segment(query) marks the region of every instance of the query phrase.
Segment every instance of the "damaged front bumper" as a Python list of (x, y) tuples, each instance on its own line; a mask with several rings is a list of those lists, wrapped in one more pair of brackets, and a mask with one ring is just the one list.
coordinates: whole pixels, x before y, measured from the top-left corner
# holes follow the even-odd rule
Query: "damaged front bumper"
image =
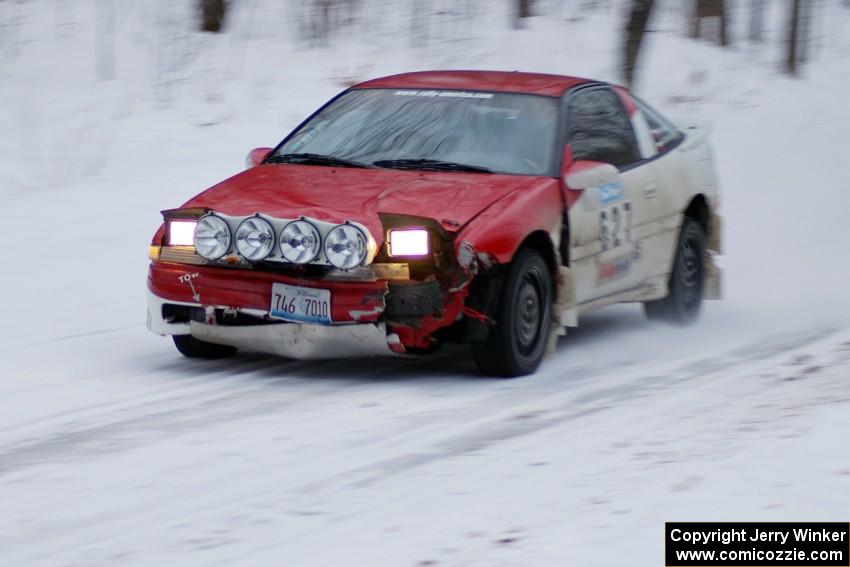
[[(385, 356), (399, 353), (397, 334), (388, 333), (384, 323), (359, 323), (340, 325), (327, 325), (271, 321), (252, 325), (223, 325), (216, 322), (215, 313), (230, 309), (224, 306), (207, 306), (164, 299), (148, 291), (147, 325), (149, 330), (159, 335), (190, 335), (202, 341), (297, 359), (320, 359), (362, 356)], [(201, 311), (208, 316), (204, 322), (192, 320), (175, 323), (167, 320), (163, 315), (163, 306), (180, 306)], [(244, 308), (238, 313), (255, 317), (259, 322), (266, 313)]]
[[(333, 358), (398, 354), (429, 347), (432, 335), (437, 329), (450, 325), (460, 318), (464, 292), (447, 293), (436, 281), (391, 280), (335, 281), (299, 278), (276, 273), (191, 265), (156, 261), (151, 264), (148, 279), (148, 329), (160, 335), (190, 335), (202, 341), (300, 359)], [(273, 285), (278, 283), (330, 290), (332, 324), (284, 321), (270, 315)]]

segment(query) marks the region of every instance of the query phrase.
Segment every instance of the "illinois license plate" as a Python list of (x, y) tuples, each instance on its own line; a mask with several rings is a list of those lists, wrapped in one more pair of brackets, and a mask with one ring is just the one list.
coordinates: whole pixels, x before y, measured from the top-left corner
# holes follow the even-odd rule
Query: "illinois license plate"
[(270, 314), (274, 317), (290, 321), (311, 323), (332, 324), (331, 311), (331, 295), (330, 290), (305, 287), (274, 283), (272, 289)]

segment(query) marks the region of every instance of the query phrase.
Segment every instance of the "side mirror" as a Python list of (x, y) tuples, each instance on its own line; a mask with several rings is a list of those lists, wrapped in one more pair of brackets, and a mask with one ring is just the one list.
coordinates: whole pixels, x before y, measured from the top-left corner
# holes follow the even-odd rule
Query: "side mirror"
[(616, 182), (618, 179), (619, 172), (616, 167), (608, 163), (585, 160), (580, 160), (575, 162), (568, 168), (564, 174), (564, 182), (569, 189), (580, 190), (601, 186)]
[(262, 147), (253, 149), (247, 154), (246, 161), (246, 168), (250, 168), (259, 165), (271, 152), (273, 148)]

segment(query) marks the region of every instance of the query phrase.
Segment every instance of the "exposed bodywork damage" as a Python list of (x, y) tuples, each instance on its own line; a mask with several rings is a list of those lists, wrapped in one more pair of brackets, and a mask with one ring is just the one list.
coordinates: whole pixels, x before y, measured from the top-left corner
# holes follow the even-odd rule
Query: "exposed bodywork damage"
[(358, 322), (376, 321), (385, 310), (385, 303), (386, 291), (378, 289), (365, 294), (358, 308), (349, 310), (349, 313), (353, 321)]
[(406, 349), (421, 350), (426, 350), (432, 347), (435, 341), (433, 334), (438, 330), (452, 324), (458, 320), (462, 314), (465, 300), (468, 294), (468, 288), (465, 287), (459, 291), (448, 294), (442, 316), (426, 315), (412, 325), (390, 325), (391, 330), (396, 333)]
[(389, 284), (389, 291), (386, 301), (385, 318), (389, 323), (415, 324), (425, 316), (442, 317), (444, 312), (443, 302), (445, 293), (439, 282), (433, 279), (428, 281), (393, 282)]

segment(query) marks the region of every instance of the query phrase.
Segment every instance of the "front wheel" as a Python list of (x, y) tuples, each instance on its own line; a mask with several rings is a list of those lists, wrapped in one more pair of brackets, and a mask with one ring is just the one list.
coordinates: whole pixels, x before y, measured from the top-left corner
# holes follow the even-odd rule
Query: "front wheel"
[(645, 312), (648, 318), (683, 324), (692, 323), (699, 314), (703, 298), (705, 275), (705, 234), (701, 225), (695, 220), (686, 216), (681, 230), (669, 284), (669, 291), (667, 297), (654, 301), (644, 303)]
[(236, 348), (229, 346), (216, 344), (202, 341), (190, 335), (174, 335), (172, 336), (176, 349), (183, 355), (189, 358), (216, 359), (225, 358), (233, 355), (237, 352)]
[(490, 331), (486, 339), (472, 343), (472, 353), (478, 367), (484, 374), (505, 377), (514, 377), (533, 373), (539, 365), (545, 352), (551, 324), (553, 287), (551, 271), (540, 254), (532, 249), (524, 249), (517, 254), (507, 271), (495, 315), (496, 325)]

